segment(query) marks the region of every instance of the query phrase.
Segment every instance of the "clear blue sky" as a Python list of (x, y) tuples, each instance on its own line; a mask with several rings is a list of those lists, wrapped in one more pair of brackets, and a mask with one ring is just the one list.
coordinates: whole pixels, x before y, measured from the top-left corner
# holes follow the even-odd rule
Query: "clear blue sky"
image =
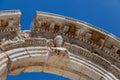
[[(120, 37), (120, 0), (0, 0), (0, 10), (21, 9), (20, 10), (22, 11), (21, 22), (22, 29), (26, 29), (25, 30), (30, 28), (30, 25), (36, 10), (48, 12), (54, 13), (62, 15), (71, 17), (85, 21), (92, 24), (109, 32), (119, 37)], [(7, 80), (68, 80), (61, 77), (57, 77), (57, 76), (50, 75), (43, 73), (38, 73), (26, 74), (22, 73), (21, 75), (14, 77), (8, 77), (8, 79)], [(36, 78), (32, 76), (37, 76), (37, 78)], [(46, 77), (43, 79), (43, 78), (45, 75)], [(29, 77), (31, 79), (28, 79)], [(20, 79), (17, 78), (19, 77)], [(26, 78), (27, 76), (28, 78)]]

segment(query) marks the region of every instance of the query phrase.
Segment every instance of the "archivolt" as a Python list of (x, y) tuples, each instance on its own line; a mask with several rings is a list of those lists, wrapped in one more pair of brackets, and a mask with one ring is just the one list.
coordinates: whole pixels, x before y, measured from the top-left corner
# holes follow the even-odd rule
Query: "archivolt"
[(67, 77), (71, 79), (78, 80), (119, 80), (120, 78), (120, 55), (119, 57), (120, 42), (118, 39), (103, 31), (87, 23), (81, 21), (66, 17), (47, 13), (41, 12), (37, 12), (35, 17), (31, 26), (31, 30), (25, 31), (21, 31), (20, 28), (19, 24), (15, 23), (19, 23), (20, 13), (19, 11), (2, 11), (4, 12), (0, 12), (0, 19), (3, 19), (8, 20), (8, 24), (4, 30), (3, 28), (0, 32), (1, 37), (0, 38), (0, 44), (1, 42), (0, 49), (0, 80), (5, 80), (7, 75), (10, 74), (17, 74), (23, 71), (26, 72), (40, 72), (42, 71), (50, 73), (56, 74)]

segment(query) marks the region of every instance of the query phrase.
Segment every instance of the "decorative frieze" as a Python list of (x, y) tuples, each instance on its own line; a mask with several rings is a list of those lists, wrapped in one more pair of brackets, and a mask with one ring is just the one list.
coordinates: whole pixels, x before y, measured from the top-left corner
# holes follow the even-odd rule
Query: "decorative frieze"
[(0, 11), (0, 32), (7, 32), (5, 33), (16, 31), (20, 31), (20, 15), (21, 15), (20, 11)]
[[(107, 80), (115, 80), (120, 79), (120, 41), (116, 38), (109, 34), (103, 31), (98, 29), (87, 23), (80, 21), (52, 14), (50, 14), (42, 12), (37, 12), (35, 18), (32, 23), (31, 30), (27, 31), (24, 31), (20, 30), (20, 12), (18, 11), (2, 11), (4, 12), (0, 12), (0, 71), (1, 70), (5, 70), (5, 76), (9, 73), (14, 74), (20, 73), (22, 71), (27, 71), (25, 72), (34, 71), (42, 71), (49, 72), (53, 71), (53, 73), (59, 74), (73, 79), (78, 80), (84, 79), (89, 80), (99, 79)], [(81, 59), (81, 57), (88, 61), (87, 66), (83, 65), (81, 66), (82, 62), (85, 63), (85, 61)], [(72, 61), (76, 63), (76, 65), (77, 71), (74, 67), (74, 65), (70, 65)], [(90, 72), (91, 72), (97, 75), (99, 77), (97, 77), (90, 75), (89, 76)], [(4, 72), (2, 74), (1, 71), (0, 72), (0, 80), (2, 79), (5, 80), (5, 77), (3, 78), (1, 77)], [(83, 69), (82, 66), (87, 69), (87, 70)], [(92, 69), (93, 65), (96, 69)], [(90, 70), (89, 68), (90, 65)], [(99, 71), (102, 70), (104, 71)]]
[[(67, 43), (72, 43), (87, 49), (91, 51), (92, 52), (93, 52), (97, 49), (98, 49), (104, 52), (105, 54), (103, 55), (107, 55), (111, 56), (111, 54), (114, 59), (119, 61), (119, 59), (120, 58), (116, 57), (116, 53), (111, 53), (114, 52), (115, 51), (111, 48), (109, 48), (110, 46), (106, 44), (114, 43), (114, 41), (115, 39), (116, 43), (118, 42), (118, 44), (115, 45), (117, 45), (119, 44), (119, 42), (113, 37), (105, 32), (102, 32), (104, 31), (98, 29), (91, 26), (86, 23), (81, 22), (83, 21), (78, 21), (71, 19), (72, 20), (65, 18), (57, 18), (60, 16), (52, 16), (54, 15), (50, 16), (49, 14), (45, 14), (44, 13), (44, 17), (42, 13), (37, 13), (33, 23), (37, 23), (36, 24), (39, 22), (39, 27), (37, 27), (37, 25), (34, 25), (31, 27), (35, 29), (30, 33), (36, 35), (36, 38), (38, 34), (41, 34), (42, 37), (50, 38), (50, 37), (52, 38), (56, 36), (57, 35), (62, 35), (64, 39), (64, 41), (69, 42)], [(60, 26), (55, 28), (55, 26), (59, 26), (56, 24), (56, 21), (59, 21), (59, 25)], [(42, 31), (36, 32), (40, 29), (44, 29)], [(85, 45), (89, 45), (91, 48), (87, 47), (89, 46), (83, 46)], [(46, 34), (50, 34), (49, 37), (47, 36), (46, 35)], [(51, 32), (55, 32), (56, 35), (55, 35)], [(79, 41), (83, 41), (79, 43), (78, 43)], [(48, 17), (46, 16), (45, 15), (49, 15)], [(41, 26), (42, 24), (43, 28)], [(110, 41), (108, 40), (111, 39)], [(109, 60), (108, 57), (107, 59)], [(45, 33), (42, 33), (43, 32)], [(111, 41), (113, 42), (110, 42)]]

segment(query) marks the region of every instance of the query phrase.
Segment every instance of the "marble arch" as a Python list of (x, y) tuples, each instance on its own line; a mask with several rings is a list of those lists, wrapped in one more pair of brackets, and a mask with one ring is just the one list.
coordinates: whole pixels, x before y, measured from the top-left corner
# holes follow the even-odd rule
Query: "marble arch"
[(20, 27), (20, 20), (21, 12), (18, 10), (13, 10), (9, 11), (0, 11), (0, 80), (6, 80), (6, 76), (9, 75), (14, 75), (18, 74), (23, 71), (26, 72), (38, 72), (42, 71), (46, 72), (60, 75), (75, 80), (119, 80), (120, 78), (120, 40), (114, 36), (92, 25), (82, 21), (67, 17), (53, 14), (49, 13), (41, 12), (37, 11), (31, 25), (31, 29), (29, 30), (21, 30)]

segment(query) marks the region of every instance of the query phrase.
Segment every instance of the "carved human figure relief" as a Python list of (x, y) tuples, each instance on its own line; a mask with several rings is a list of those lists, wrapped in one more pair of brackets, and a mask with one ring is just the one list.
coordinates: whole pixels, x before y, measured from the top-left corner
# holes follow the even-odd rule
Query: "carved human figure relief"
[(75, 34), (77, 29), (75, 24), (73, 23), (68, 23), (67, 26), (69, 27), (66, 33), (65, 31), (65, 33), (67, 36), (72, 38), (76, 36), (76, 34)]
[(69, 26), (64, 26), (63, 32), (66, 34), (66, 33), (69, 29)]
[[(0, 29), (0, 80), (6, 80), (3, 76), (7, 77), (8, 74), (17, 74), (22, 71), (26, 72), (33, 71), (37, 71), (50, 72), (64, 76), (69, 78), (73, 80), (119, 80), (120, 78), (120, 47), (120, 41), (113, 36), (107, 34), (96, 28), (94, 30), (94, 27), (85, 23), (68, 18), (62, 18), (64, 17), (58, 18), (61, 16), (56, 16), (54, 19), (54, 14), (51, 15), (42, 13), (37, 13), (35, 16), (34, 23), (32, 23), (32, 29), (30, 30), (18, 30), (19, 26), (18, 21), (19, 23), (17, 16), (14, 16), (15, 20), (11, 17), (9, 15), (7, 11), (8, 16), (4, 17), (7, 18), (2, 20), (4, 21), (0, 21), (0, 26), (3, 30)], [(7, 20), (9, 24), (7, 26)], [(80, 25), (76, 23), (80, 23), (82, 25)], [(19, 12), (18, 17), (20, 14)], [(11, 16), (11, 11), (10, 14)], [(8, 70), (10, 71), (5, 71)], [(7, 74), (2, 74), (5, 73)]]
[(63, 39), (61, 35), (57, 35), (54, 40), (54, 43), (55, 47), (62, 47), (63, 43)]
[(54, 32), (54, 27), (55, 23), (51, 23), (49, 31), (52, 32)]
[(59, 31), (60, 27), (60, 25), (59, 24), (55, 24), (54, 27), (54, 33), (57, 33)]
[(2, 19), (1, 21), (0, 19), (0, 29), (4, 30), (8, 25), (8, 23), (9, 25), (8, 20), (6, 20)]
[(80, 29), (77, 29), (76, 32), (76, 36), (78, 39), (80, 34), (78, 33), (80, 33)]
[(41, 24), (41, 28), (45, 31), (49, 31), (50, 23), (49, 21), (43, 21)]
[(86, 37), (86, 34), (90, 32), (88, 28), (81, 28), (79, 32), (79, 36), (81, 36), (85, 38), (88, 36), (90, 37), (90, 35), (89, 33)]
[(14, 22), (15, 21), (11, 20), (9, 22), (9, 26), (12, 27)]
[(85, 39), (90, 39), (92, 35), (93, 34), (87, 33), (86, 32)]

